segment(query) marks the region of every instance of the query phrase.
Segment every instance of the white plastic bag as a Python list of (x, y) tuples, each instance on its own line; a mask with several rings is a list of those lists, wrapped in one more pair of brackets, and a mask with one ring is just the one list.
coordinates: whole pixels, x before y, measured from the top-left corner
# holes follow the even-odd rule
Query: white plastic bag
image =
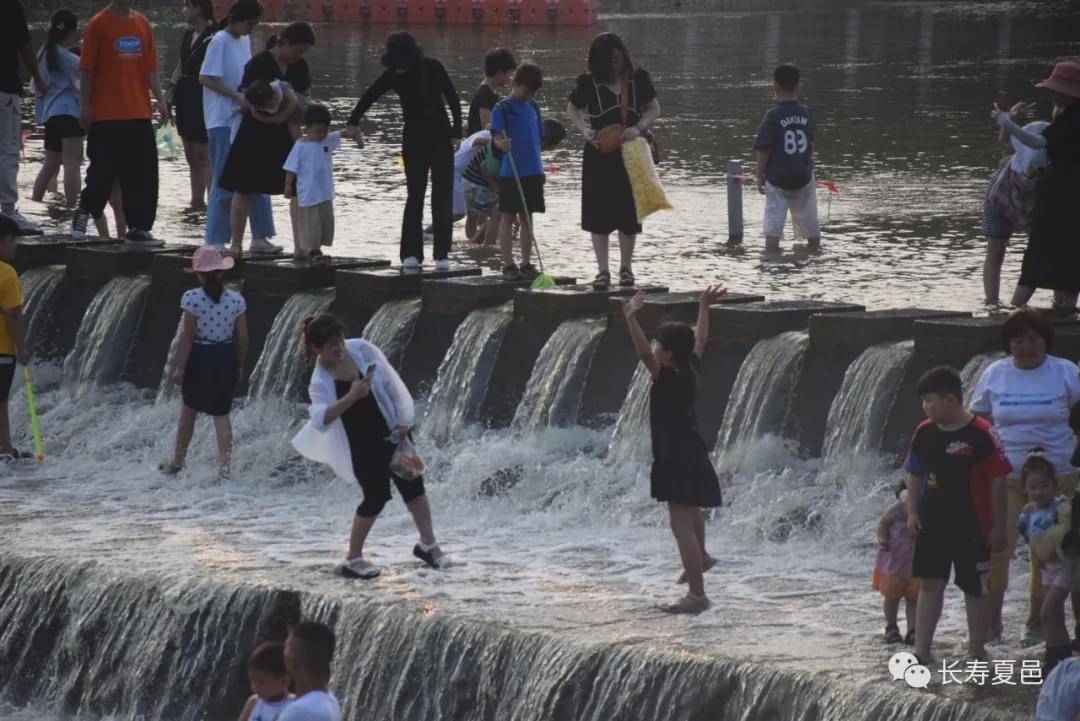
[(156, 132), (156, 139), (159, 159), (164, 160), (175, 160), (180, 157), (181, 149), (181, 142), (174, 124), (170, 121), (161, 125)]
[(407, 481), (414, 480), (424, 472), (425, 466), (408, 436), (404, 436), (399, 442), (390, 463), (390, 470), (399, 477)]

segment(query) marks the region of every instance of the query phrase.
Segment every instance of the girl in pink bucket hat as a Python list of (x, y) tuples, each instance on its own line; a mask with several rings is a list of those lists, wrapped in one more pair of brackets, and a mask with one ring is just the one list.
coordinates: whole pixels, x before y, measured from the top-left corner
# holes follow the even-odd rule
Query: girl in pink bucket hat
[(213, 417), (217, 439), (219, 459), (219, 476), (228, 478), (231, 456), (232, 436), (229, 416), (236, 387), (245, 363), (248, 346), (245, 300), (239, 292), (224, 288), (221, 274), (234, 267), (235, 258), (224, 256), (213, 246), (202, 246), (194, 253), (191, 269), (186, 270), (197, 275), (201, 287), (185, 291), (181, 300), (182, 317), (179, 331), (179, 345), (173, 378), (182, 388), (182, 403), (174, 452), (171, 459), (161, 464), (160, 469), (168, 475), (178, 473), (184, 466), (188, 447), (193, 435), (197, 413), (204, 413)]
[(1026, 306), (1036, 288), (1055, 290), (1055, 307), (1074, 310), (1080, 286), (1080, 245), (1077, 241), (1076, 189), (1080, 187), (1080, 102), (1080, 62), (1061, 62), (1055, 66), (1049, 78), (1035, 85), (1050, 91), (1053, 106), (1051, 123), (1038, 134), (1025, 131), (1017, 125), (1009, 115), (995, 106), (990, 114), (1000, 126), (1027, 147), (1046, 150), (1050, 166), (1037, 182), (1035, 202), (1031, 217), (1029, 242), (1025, 252), (1019, 282), (1012, 299), (1013, 305)]

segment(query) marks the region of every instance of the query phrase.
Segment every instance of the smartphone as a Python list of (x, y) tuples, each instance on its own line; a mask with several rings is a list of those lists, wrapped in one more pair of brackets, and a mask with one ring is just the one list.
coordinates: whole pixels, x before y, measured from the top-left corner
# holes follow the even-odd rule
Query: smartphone
[(998, 108), (1003, 111), (1008, 111), (1010, 107), (1010, 99), (1008, 93), (1005, 91), (999, 91), (996, 96), (995, 103)]
[(371, 381), (375, 372), (376, 368), (376, 364), (372, 364), (368, 366), (364, 379), (369, 382)]

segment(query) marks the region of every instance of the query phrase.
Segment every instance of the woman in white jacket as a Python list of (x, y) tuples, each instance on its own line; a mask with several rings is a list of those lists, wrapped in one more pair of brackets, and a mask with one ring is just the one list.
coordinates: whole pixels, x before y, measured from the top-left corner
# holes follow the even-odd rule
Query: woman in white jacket
[(359, 483), (364, 497), (353, 518), (348, 557), (339, 570), (345, 577), (369, 579), (378, 576), (381, 571), (363, 557), (363, 545), (377, 517), (391, 496), (390, 483), (392, 479), (412, 515), (421, 538), (413, 550), (414, 555), (433, 568), (443, 569), (450, 563), (438, 546), (433, 533), (430, 509), (421, 476), (408, 481), (391, 472), (390, 463), (399, 440), (408, 435), (414, 418), (413, 399), (396, 371), (377, 347), (363, 339), (345, 339), (345, 326), (331, 314), (305, 319), (300, 344), (314, 366), (310, 387), (310, 419), (292, 441), (295, 448), (308, 459), (327, 464), (341, 477)]

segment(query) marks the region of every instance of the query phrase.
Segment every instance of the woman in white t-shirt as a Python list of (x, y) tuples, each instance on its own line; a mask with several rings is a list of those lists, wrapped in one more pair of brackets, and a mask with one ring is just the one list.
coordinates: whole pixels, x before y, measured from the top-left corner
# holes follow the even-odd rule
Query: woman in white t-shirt
[[(1071, 407), (1080, 401), (1080, 372), (1073, 362), (1047, 354), (1055, 336), (1052, 321), (1036, 309), (1022, 309), (1013, 312), (1002, 326), (1003, 344), (1008, 355), (988, 367), (979, 381), (970, 403), (971, 411), (993, 422), (1014, 471), (1007, 481), (1007, 549), (992, 556), (989, 582), (991, 603), (988, 624), (988, 640), (995, 641), (1001, 637), (1003, 599), (1008, 583), (1008, 566), (1016, 547), (1018, 518), (1026, 500), (1018, 475), (1024, 458), (1034, 447), (1043, 447), (1059, 478), (1059, 493), (1072, 498), (1078, 478), (1070, 460), (1077, 441), (1068, 423)], [(1032, 646), (1041, 640), (1040, 608), (1043, 594), (1040, 569), (1032, 563), (1029, 613), (1025, 643)], [(1079, 605), (1074, 595), (1074, 608)]]
[(234, 266), (235, 258), (222, 256), (218, 250), (210, 246), (202, 246), (194, 253), (191, 270), (198, 275), (200, 287), (186, 291), (180, 300), (183, 312), (179, 348), (174, 380), (182, 386), (182, 404), (173, 458), (160, 466), (167, 475), (177, 473), (183, 468), (188, 447), (194, 432), (195, 419), (198, 413), (208, 414), (214, 419), (219, 455), (219, 473), (224, 479), (229, 473), (232, 439), (229, 415), (236, 386), (245, 362), (248, 345), (245, 299), (240, 294), (223, 287), (221, 274)]
[[(211, 187), (207, 208), (205, 239), (207, 244), (224, 248), (231, 239), (230, 217), (233, 193), (221, 187), (218, 181), (224, 168), (241, 112), (251, 109), (240, 90), (245, 65), (251, 60), (250, 34), (261, 18), (262, 8), (257, 0), (239, 0), (230, 7), (229, 15), (222, 23), (223, 29), (215, 34), (208, 45), (199, 73), (199, 82), (203, 88), (203, 113), (207, 132)], [(266, 240), (276, 234), (269, 196), (257, 196), (251, 204), (248, 216), (253, 240), (251, 249), (266, 252), (276, 252), (281, 250)]]

